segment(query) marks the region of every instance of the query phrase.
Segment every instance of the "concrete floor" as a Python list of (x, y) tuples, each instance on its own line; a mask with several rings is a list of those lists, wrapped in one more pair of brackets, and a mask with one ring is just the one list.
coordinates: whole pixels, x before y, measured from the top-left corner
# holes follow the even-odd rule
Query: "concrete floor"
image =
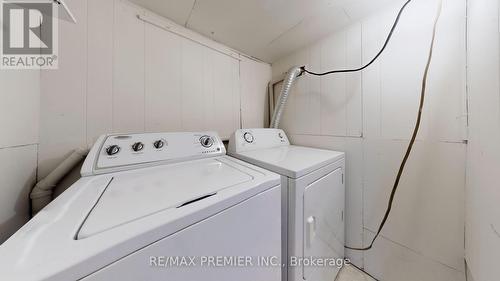
[(345, 265), (339, 273), (335, 281), (375, 281), (375, 280), (364, 273), (360, 271), (356, 268), (350, 265)]

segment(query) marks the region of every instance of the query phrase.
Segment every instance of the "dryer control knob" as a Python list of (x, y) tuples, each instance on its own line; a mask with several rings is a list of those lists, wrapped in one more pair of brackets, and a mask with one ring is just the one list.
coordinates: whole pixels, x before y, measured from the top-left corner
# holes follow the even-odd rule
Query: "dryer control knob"
[(249, 132), (244, 133), (244, 136), (243, 136), (246, 142), (249, 143), (253, 143), (254, 139), (254, 136)]
[(145, 145), (141, 142), (137, 142), (132, 145), (132, 150), (136, 152), (138, 152), (142, 150), (143, 150), (144, 146)]
[(107, 146), (106, 151), (107, 155), (111, 156), (115, 155), (120, 152), (120, 147), (117, 145), (112, 145), (108, 147)]
[(208, 148), (212, 146), (214, 142), (213, 138), (209, 136), (205, 135), (200, 138), (200, 142), (203, 147)]

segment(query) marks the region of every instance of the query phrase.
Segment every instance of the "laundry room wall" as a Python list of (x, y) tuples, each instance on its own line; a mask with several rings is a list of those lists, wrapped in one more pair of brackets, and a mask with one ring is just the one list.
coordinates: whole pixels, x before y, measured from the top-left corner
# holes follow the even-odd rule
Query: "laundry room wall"
[(500, 269), (497, 264), (500, 259), (500, 206), (499, 202), (500, 194), (498, 175), (500, 171), (500, 86), (499, 82), (500, 72), (499, 2), (495, 0), (480, 1), (476, 0), (468, 0), (468, 78), (469, 100), (469, 140), (467, 154), (466, 217), (466, 258), (470, 280), (481, 281), (497, 280), (500, 275)]
[[(430, 43), (437, 2), (433, 0), (412, 1), (405, 11), (390, 43), (382, 56), (371, 66), (361, 73), (329, 75), (320, 78), (307, 75), (300, 77), (292, 93), (284, 115), (282, 126), (295, 144), (345, 151), (347, 155), (346, 218), (346, 240), (348, 245), (356, 247), (368, 245), (377, 229), (386, 209), (391, 188), (415, 123), (423, 73)], [(431, 68), (421, 130), (399, 187), (392, 213), (384, 230), (372, 249), (363, 253), (347, 251), (348, 257), (379, 279), (386, 281), (450, 281), (465, 280), (464, 255), (464, 204), (467, 114), (466, 99), (466, 1), (444, 0), (442, 13), (438, 28), (435, 50)], [(404, 0), (392, 5), (273, 63), (273, 81), (279, 81), (288, 68), (294, 65), (306, 65), (308, 69), (318, 72), (339, 69), (358, 67), (370, 61), (380, 49)], [(279, 92), (281, 86), (278, 82), (274, 91)]]
[(76, 147), (92, 145), (100, 134), (110, 133), (194, 130), (217, 130), (222, 137), (227, 139), (232, 132), (241, 126), (263, 127), (267, 120), (267, 84), (271, 77), (271, 65), (253, 59), (128, 2), (124, 0), (90, 0), (86, 1), (68, 0), (67, 4), (77, 19), (77, 24), (61, 21), (59, 25), (59, 69), (55, 71), (41, 71), (41, 110), (39, 168), (39, 178), (44, 177)]
[(0, 245), (30, 218), (29, 192), (35, 181), (37, 160), (39, 120), (39, 92), (40, 70), (0, 70), (0, 193)]

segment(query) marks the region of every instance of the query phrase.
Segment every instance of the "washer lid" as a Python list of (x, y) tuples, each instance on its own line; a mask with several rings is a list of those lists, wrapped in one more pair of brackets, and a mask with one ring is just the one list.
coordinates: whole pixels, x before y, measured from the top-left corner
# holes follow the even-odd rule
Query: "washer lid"
[(298, 178), (320, 168), (343, 158), (345, 153), (339, 152), (292, 145), (286, 145), (271, 148), (246, 151), (235, 154), (236, 153), (230, 153), (230, 155), (288, 177), (293, 178)]
[(82, 239), (139, 219), (155, 213), (169, 209), (186, 207), (190, 204), (211, 196), (224, 189), (253, 180), (252, 176), (220, 161), (216, 158), (212, 158), (165, 166), (161, 166), (117, 174), (112, 180), (89, 214), (78, 233), (77, 238)]

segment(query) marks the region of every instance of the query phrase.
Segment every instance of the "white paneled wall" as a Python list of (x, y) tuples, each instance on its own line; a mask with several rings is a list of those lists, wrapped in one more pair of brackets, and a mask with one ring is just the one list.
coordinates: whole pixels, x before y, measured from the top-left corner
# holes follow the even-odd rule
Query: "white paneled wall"
[[(290, 96), (288, 109), (284, 114), (289, 117), (284, 117), (283, 127), (290, 132), (305, 134), (336, 136), (344, 136), (360, 137), (362, 133), (362, 123), (361, 74), (355, 73), (321, 77), (306, 76), (299, 79)], [(273, 64), (273, 78), (278, 79), (293, 65), (304, 65), (316, 72), (320, 72), (335, 69), (342, 69), (360, 66), (361, 60), (361, 24), (357, 23), (349, 27), (333, 34), (315, 44)], [(279, 91), (280, 86), (274, 88)]]
[[(421, 80), (427, 56), (437, 2), (432, 0), (412, 1), (404, 13), (392, 40), (378, 61), (361, 73), (315, 77), (308, 75), (301, 77), (294, 88), (285, 112), (282, 127), (290, 134), (292, 143), (345, 151), (347, 155), (346, 240), (350, 246), (366, 246), (377, 229), (385, 210), (392, 185), (415, 123), (421, 86)], [(422, 280), (449, 281), (464, 280), (464, 203), (467, 111), (466, 104), (466, 12), (465, 1), (444, 0), (443, 12), (439, 23), (434, 56), (430, 72), (422, 127), (399, 188), (393, 210), (380, 239), (370, 251), (363, 253), (347, 251), (348, 257), (383, 281), (418, 281)], [(397, 5), (388, 7), (273, 64), (273, 79), (279, 79), (287, 69), (294, 65), (306, 65), (308, 69), (316, 72), (355, 67), (368, 63), (380, 49), (403, 1)]]
[(241, 100), (241, 114), (242, 128), (256, 128), (269, 126), (268, 101), (268, 96), (259, 93), (267, 92), (268, 85), (271, 75), (271, 68), (266, 65), (247, 58), (242, 56), (240, 64)]
[(27, 145), (9, 148), (0, 148), (0, 190), (1, 194), (0, 199), (0, 245), (30, 219), (30, 203), (29, 194), (35, 181), (36, 175), (37, 145)]
[(0, 129), (0, 148), (24, 145), (38, 144), (39, 122), (39, 115), (40, 89), (40, 71), (36, 70), (25, 70), (21, 71), (13, 70), (0, 70)]
[(28, 220), (30, 216), (29, 193), (35, 180), (39, 125), (40, 87), (40, 70), (0, 70), (0, 194), (0, 245), (5, 240)]
[(469, 142), (467, 150), (466, 220), (466, 258), (469, 268), (470, 280), (481, 281), (498, 280), (500, 273), (499, 261), (500, 257), (500, 192), (498, 176), (500, 172), (500, 61), (499, 11), (500, 7), (498, 0), (468, 0), (468, 71), (469, 105), (470, 116), (469, 121)]
[(227, 138), (240, 125), (240, 100), (239, 61), (238, 56), (234, 57), (168, 31), (157, 25), (162, 23), (162, 19), (155, 17), (153, 24), (138, 19), (136, 15), (148, 13), (124, 1), (115, 1), (115, 30), (113, 72), (113, 132), (193, 130), (217, 130), (222, 138)]
[(68, 2), (74, 15), (78, 20), (78, 25), (63, 20), (59, 20), (59, 70), (42, 70), (40, 84), (40, 140), (38, 164), (38, 176), (40, 180), (59, 164), (61, 160), (75, 149), (86, 144), (86, 129), (87, 85), (86, 81), (87, 73), (87, 37), (82, 35), (87, 34), (87, 4), (92, 1), (78, 1), (74, 0)]
[(113, 95), (112, 106), (113, 116), (112, 123), (114, 132), (142, 132), (145, 128), (145, 31), (146, 26), (145, 23), (137, 18), (138, 13), (136, 8), (120, 1), (115, 1), (114, 25), (113, 64)]
[[(60, 69), (55, 71), (42, 71), (41, 139), (39, 177), (43, 177), (74, 149), (83, 145), (91, 145), (100, 134), (111, 133), (145, 132), (191, 130), (215, 130), (226, 139), (245, 120), (260, 120), (260, 126), (264, 125), (263, 119), (266, 106), (267, 84), (270, 79), (271, 70), (270, 65), (249, 59), (231, 49), (184, 28), (124, 0), (90, 0), (86, 1), (68, 0), (68, 4), (78, 19), (78, 24), (60, 22)], [(242, 97), (249, 101), (250, 111), (240, 105)], [(251, 83), (259, 86), (247, 86)]]
[[(427, 56), (435, 10), (436, 1), (426, 0), (413, 3), (408, 7), (394, 34), (394, 38), (378, 61), (363, 72), (364, 111), (367, 116), (380, 116), (380, 118), (364, 118), (364, 136), (372, 138), (407, 139), (413, 129), (416, 111), (415, 105), (418, 103), (421, 86), (421, 80)], [(463, 1), (450, 2), (445, 0), (441, 18), (440, 18), (432, 66), (430, 70), (426, 101), (421, 131), (419, 135), (420, 139), (457, 142), (465, 139), (466, 118), (465, 69), (465, 5)], [(392, 24), (398, 7), (394, 7), (376, 17), (371, 17), (365, 20), (363, 26), (363, 61), (368, 62), (379, 51)], [(394, 116), (399, 117), (399, 122), (394, 122)]]
[(151, 109), (145, 114), (146, 131), (158, 131), (167, 130), (172, 131), (181, 130), (182, 126), (182, 108), (178, 105), (182, 105), (181, 78), (181, 58), (182, 42), (175, 35), (164, 31), (164, 30), (152, 25), (147, 25), (145, 37), (146, 39), (146, 63), (145, 75), (146, 79), (145, 84), (145, 106)]
[[(113, 31), (114, 27), (112, 17), (114, 13), (114, 1), (105, 1), (87, 0), (87, 7), (88, 19), (87, 26), (87, 65), (82, 67), (86, 68), (87, 91), (86, 96), (86, 107), (85, 116), (81, 117), (86, 119), (86, 143), (90, 144), (94, 141), (95, 136), (109, 132), (113, 126), (113, 40), (114, 42)], [(71, 34), (60, 34), (61, 40), (71, 40)], [(86, 18), (80, 18), (79, 22), (86, 20)], [(81, 32), (78, 36), (84, 36)]]

